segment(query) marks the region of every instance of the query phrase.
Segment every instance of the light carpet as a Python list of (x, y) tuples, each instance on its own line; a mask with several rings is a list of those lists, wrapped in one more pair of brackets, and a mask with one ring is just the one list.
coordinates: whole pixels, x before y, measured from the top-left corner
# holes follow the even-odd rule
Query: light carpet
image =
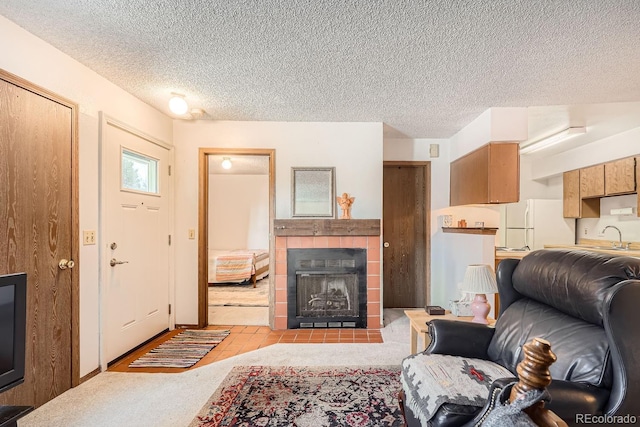
[(397, 390), (401, 389), (399, 366), (337, 367), (297, 367), (235, 366), (190, 425), (190, 427), (257, 426), (340, 427), (376, 427), (380, 426), (397, 427), (402, 426), (402, 418), (397, 399)]
[[(409, 354), (409, 321), (400, 310), (384, 310), (385, 327), (381, 330), (384, 342), (380, 344), (277, 344), (177, 374), (160, 374), (103, 372), (36, 409), (18, 422), (18, 427), (121, 427), (172, 427), (188, 425), (198, 413), (234, 366), (264, 365), (269, 366), (337, 366), (400, 365), (402, 359)], [(387, 319), (394, 319), (389, 324)]]

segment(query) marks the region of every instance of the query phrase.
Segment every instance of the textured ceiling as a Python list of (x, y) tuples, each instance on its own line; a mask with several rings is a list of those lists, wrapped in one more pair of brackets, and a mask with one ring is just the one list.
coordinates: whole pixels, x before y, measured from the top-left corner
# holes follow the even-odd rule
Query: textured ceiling
[(411, 1), (391, 0), (246, 0), (242, 1), (118, 0), (1, 0), (0, 13), (156, 108), (168, 114), (167, 102), (171, 91), (183, 93), (192, 107), (204, 108), (209, 119), (287, 121), (372, 121), (385, 123), (385, 136), (450, 137), (489, 107), (570, 105), (640, 100), (640, 1), (540, 0)]

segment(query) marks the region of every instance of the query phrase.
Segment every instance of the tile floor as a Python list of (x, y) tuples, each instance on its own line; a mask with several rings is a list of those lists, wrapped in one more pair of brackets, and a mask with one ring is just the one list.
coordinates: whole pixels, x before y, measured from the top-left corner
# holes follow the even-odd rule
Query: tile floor
[(109, 366), (108, 371), (119, 372), (160, 372), (164, 373), (179, 372), (199, 367), (207, 364), (278, 343), (382, 343), (383, 341), (380, 330), (374, 329), (303, 329), (274, 331), (266, 326), (210, 326), (206, 329), (229, 329), (232, 333), (195, 365), (190, 368), (129, 368), (128, 365), (134, 360), (145, 354), (151, 349), (179, 333), (182, 329), (177, 329), (166, 333)]

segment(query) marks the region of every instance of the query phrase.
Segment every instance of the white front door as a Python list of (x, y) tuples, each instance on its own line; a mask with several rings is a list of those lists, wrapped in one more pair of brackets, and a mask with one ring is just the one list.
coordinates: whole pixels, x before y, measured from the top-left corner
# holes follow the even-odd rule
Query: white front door
[(143, 135), (125, 129), (108, 120), (103, 120), (102, 146), (103, 168), (101, 175), (104, 194), (102, 251), (103, 290), (105, 316), (103, 325), (106, 362), (111, 361), (169, 327), (169, 229), (169, 149)]

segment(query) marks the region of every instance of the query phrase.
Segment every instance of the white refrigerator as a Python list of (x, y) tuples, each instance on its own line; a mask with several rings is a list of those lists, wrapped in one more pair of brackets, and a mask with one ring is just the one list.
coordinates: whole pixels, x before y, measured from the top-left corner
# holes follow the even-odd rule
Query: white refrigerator
[(532, 250), (541, 249), (547, 244), (564, 244), (573, 245), (575, 241), (575, 219), (563, 218), (563, 201), (552, 199), (528, 199), (516, 203), (506, 204), (504, 224), (505, 224), (505, 247), (519, 249), (527, 247)]

